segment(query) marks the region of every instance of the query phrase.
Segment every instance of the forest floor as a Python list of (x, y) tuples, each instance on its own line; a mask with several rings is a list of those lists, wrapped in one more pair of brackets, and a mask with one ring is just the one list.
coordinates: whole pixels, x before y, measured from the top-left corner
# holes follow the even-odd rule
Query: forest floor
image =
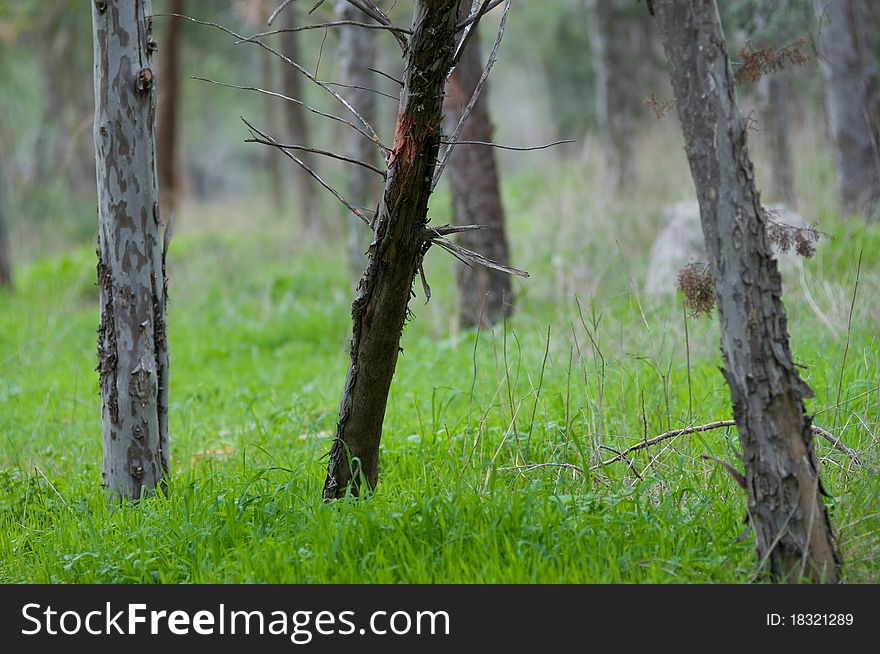
[[(95, 352), (98, 303), (93, 246), (31, 260), (18, 268), (16, 293), (0, 296), (0, 582), (585, 582), (738, 583), (755, 579), (753, 537), (744, 537), (745, 495), (724, 468), (704, 454), (738, 467), (736, 429), (721, 429), (664, 440), (619, 462), (601, 465), (615, 453), (664, 431), (732, 418), (722, 374), (716, 316), (685, 319), (680, 297), (648, 297), (642, 291), (648, 252), (665, 204), (687, 198), (686, 166), (640, 170), (639, 197), (614, 200), (601, 189), (600, 159), (590, 148), (539, 177), (520, 171), (504, 187), (515, 264), (532, 274), (515, 282), (516, 316), (491, 330), (462, 332), (455, 324), (454, 260), (432, 250), (426, 271), (434, 292), (427, 306), (418, 284), (386, 415), (378, 490), (365, 501), (324, 504), (319, 497), (345, 369), (351, 294), (343, 248), (310, 245), (268, 209), (241, 203), (186, 207), (170, 251), (171, 475), (168, 497), (149, 498), (136, 507), (109, 506), (101, 486), (100, 404)], [(834, 237), (820, 243), (817, 256), (783, 272), (794, 356), (816, 396), (807, 404), (817, 423), (859, 454), (860, 466), (821, 438), (815, 443), (848, 582), (880, 581), (880, 332), (880, 225), (867, 226), (836, 214), (830, 162), (798, 164), (803, 214)], [(443, 192), (431, 208), (435, 223), (448, 221)], [(670, 145), (658, 141), (651, 162), (665, 155)], [(854, 298), (859, 254), (863, 262)]]

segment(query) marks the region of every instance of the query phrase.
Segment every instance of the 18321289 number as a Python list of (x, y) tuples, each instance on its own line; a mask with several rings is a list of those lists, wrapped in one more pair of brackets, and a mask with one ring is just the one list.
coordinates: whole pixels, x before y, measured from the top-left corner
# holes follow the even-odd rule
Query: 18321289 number
[(853, 614), (815, 613), (795, 613), (790, 615), (790, 626), (851, 626), (855, 620)]

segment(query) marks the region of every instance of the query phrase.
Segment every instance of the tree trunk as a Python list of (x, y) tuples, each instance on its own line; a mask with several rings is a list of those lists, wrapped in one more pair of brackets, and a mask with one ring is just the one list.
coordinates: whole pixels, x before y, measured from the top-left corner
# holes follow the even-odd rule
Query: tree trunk
[[(372, 125), (377, 117), (377, 95), (366, 89), (370, 86), (371, 80), (368, 69), (376, 65), (375, 31), (356, 27), (342, 27), (339, 47), (339, 55), (345, 83), (357, 88), (347, 89), (346, 95), (350, 103)], [(353, 215), (348, 214), (349, 225), (348, 240), (349, 259), (353, 282), (357, 285), (366, 264), (365, 252), (368, 244), (363, 223)], [(372, 172), (359, 166), (351, 166), (349, 174), (348, 200), (355, 207), (362, 211), (370, 204), (371, 190), (374, 186)], [(349, 138), (347, 155), (351, 158), (376, 165), (377, 154), (375, 145), (358, 132), (352, 131)], [(344, 0), (340, 0), (337, 12), (341, 20), (367, 20), (364, 14)]]
[[(297, 204), (302, 212), (302, 223), (305, 230), (310, 236), (320, 238), (323, 234), (323, 223), (314, 180), (299, 166), (291, 166), (291, 170), (293, 175), (297, 194)], [(306, 111), (301, 105), (287, 101), (285, 113), (289, 143), (309, 147), (309, 135), (306, 118)], [(284, 65), (283, 70), (283, 81), (284, 93), (290, 97), (305, 101), (305, 95), (302, 74), (290, 65)], [(282, 46), (283, 54), (293, 61), (300, 62), (299, 41), (299, 33), (289, 32), (282, 35)], [(298, 23), (298, 8), (294, 5), (286, 8), (284, 13), (286, 28), (295, 28)], [(297, 151), (297, 157), (314, 170), (314, 157), (307, 151)], [(270, 152), (277, 163), (278, 159), (276, 152)]]
[(151, 33), (151, 1), (103, 0), (92, 3), (94, 51), (95, 111), (94, 135), (96, 151), (99, 232), (98, 269), (101, 317), (98, 335), (98, 348), (104, 453), (103, 480), (111, 495), (134, 500), (164, 486), (163, 479), (168, 471), (168, 357), (165, 312), (166, 294), (163, 245), (160, 232), (155, 140), (155, 94), (152, 55), (156, 48)]
[[(276, 210), (280, 209), (283, 203), (283, 186), (280, 153), (273, 148), (266, 148), (266, 165), (269, 172), (270, 194), (273, 205)], [(275, 55), (267, 51), (260, 49), (259, 53), (261, 70), (261, 82), (262, 88), (268, 91), (273, 91), (277, 88), (275, 84)], [(278, 116), (276, 99), (269, 95), (263, 95), (263, 108), (266, 131), (272, 134), (278, 134)], [(261, 9), (259, 14), (261, 18), (269, 15), (272, 11), (269, 0), (262, 0)]]
[(12, 288), (13, 284), (12, 277), (12, 268), (6, 222), (6, 212), (9, 205), (7, 197), (7, 191), (5, 183), (5, 172), (0, 168), (0, 288)]
[[(505, 231), (505, 216), (500, 195), (495, 153), (490, 146), (459, 145), (450, 158), (449, 170), (452, 193), (453, 225), (486, 225), (488, 229), (460, 233), (457, 242), (467, 249), (479, 252), (502, 264), (509, 263), (508, 246)], [(505, 273), (480, 266), (462, 266), (457, 268), (460, 321), (463, 327), (490, 326), (499, 322), (512, 313), (513, 292), (510, 277)], [(453, 132), (477, 86), (485, 63), (482, 59), (478, 35), (474, 33), (448, 82), (445, 109), (448, 134)], [(461, 134), (460, 140), (492, 142), (493, 138), (489, 109), (488, 88), (484, 88)], [(461, 0), (459, 14), (461, 21), (468, 17), (472, 3), (468, 0)]]
[(789, 135), (794, 118), (791, 108), (792, 99), (789, 90), (789, 82), (785, 74), (771, 74), (763, 76), (759, 83), (759, 91), (761, 102), (761, 126), (765, 133), (769, 152), (772, 177), (771, 181), (773, 192), (777, 199), (793, 208), (797, 207), (797, 197), (795, 192), (794, 169)]
[(352, 309), (353, 328), (349, 363), (323, 495), (326, 500), (343, 497), (349, 487), (357, 495), (363, 479), (372, 490), (377, 483), (379, 447), (387, 399), (397, 359), (413, 281), (424, 252), (422, 234), (427, 221), (427, 206), (441, 138), (443, 93), (453, 54), (458, 0), (416, 0), (394, 143), (383, 196), (374, 224), (374, 238), (369, 248), (367, 266), (359, 283)]
[[(181, 20), (168, 17), (167, 30), (162, 50), (159, 54), (159, 86), (157, 116), (157, 131), (158, 171), (160, 192), (160, 215), (164, 224), (167, 225), (175, 209), (179, 186), (179, 167), (177, 159), (177, 122), (180, 84), (179, 79), (179, 33)], [(183, 0), (171, 0), (169, 13), (183, 14)]]
[(628, 104), (624, 86), (627, 82), (624, 66), (627, 58), (634, 56), (627, 50), (631, 44), (623, 31), (630, 22), (623, 16), (617, 0), (587, 0), (587, 6), (590, 12), (590, 40), (596, 79), (596, 114), (608, 172), (613, 186), (619, 192), (632, 182), (632, 136), (633, 128), (632, 111)]
[(835, 153), (841, 200), (845, 211), (860, 213), (864, 217), (876, 219), (880, 216), (880, 84), (876, 62), (869, 43), (867, 0), (813, 0), (816, 15), (820, 25), (818, 41), (820, 67), (825, 79), (827, 115)]
[(753, 168), (746, 146), (747, 127), (737, 108), (733, 78), (715, 0), (653, 0), (664, 45), (691, 168), (701, 210), (702, 229), (713, 272), (720, 323), (725, 377), (728, 383), (743, 454), (750, 521), (755, 533), (760, 566), (768, 564), (773, 580), (795, 582), (803, 577), (816, 582), (838, 582), (840, 564), (827, 512), (823, 504), (810, 420), (804, 409), (804, 398), (811, 396), (811, 389), (801, 380), (792, 361), (779, 272), (766, 237), (766, 220), (754, 182)]

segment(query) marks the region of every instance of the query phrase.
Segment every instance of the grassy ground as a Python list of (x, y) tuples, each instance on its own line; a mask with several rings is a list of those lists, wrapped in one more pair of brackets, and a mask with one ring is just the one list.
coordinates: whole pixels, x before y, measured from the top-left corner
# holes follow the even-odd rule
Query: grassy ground
[[(601, 158), (590, 144), (546, 175), (510, 179), (505, 191), (516, 264), (533, 275), (517, 283), (517, 316), (490, 332), (459, 331), (454, 322), (453, 261), (433, 251), (427, 270), (435, 294), (429, 306), (416, 297), (386, 416), (379, 488), (367, 501), (326, 506), (318, 499), (347, 358), (350, 292), (342, 250), (302, 243), (291, 226), (248, 204), (190, 208), (183, 216), (169, 256), (170, 302), (172, 476), (168, 498), (151, 498), (138, 507), (109, 507), (100, 486), (100, 408), (95, 360), (97, 309), (93, 246), (30, 262), (17, 272), (18, 292), (0, 297), (0, 582), (745, 582), (753, 578), (755, 564), (752, 537), (742, 538), (745, 496), (721, 467), (699, 457), (704, 453), (736, 464), (736, 431), (720, 430), (668, 440), (621, 463), (599, 465), (617, 451), (667, 429), (730, 418), (714, 318), (685, 322), (679, 298), (650, 298), (641, 293), (647, 253), (665, 203), (685, 198), (689, 181), (683, 163), (640, 170), (640, 197), (614, 201), (602, 191)], [(816, 442), (849, 583), (880, 581), (880, 444), (880, 345), (876, 327), (880, 314), (880, 229), (836, 216), (830, 164), (812, 157), (799, 164), (804, 213), (835, 237), (821, 244), (816, 258), (784, 273), (794, 353), (817, 397), (808, 404), (817, 422), (861, 455), (861, 468), (822, 440)], [(645, 144), (645, 162), (681, 154), (662, 134)], [(850, 325), (857, 259), (863, 248), (862, 270)], [(442, 193), (431, 211), (436, 222), (446, 221)], [(517, 471), (524, 464), (552, 464)]]

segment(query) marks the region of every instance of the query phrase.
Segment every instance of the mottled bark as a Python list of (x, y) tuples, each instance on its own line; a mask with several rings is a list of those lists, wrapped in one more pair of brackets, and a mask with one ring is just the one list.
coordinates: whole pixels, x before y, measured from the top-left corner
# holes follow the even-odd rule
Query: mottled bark
[[(167, 18), (167, 29), (162, 49), (159, 54), (157, 133), (158, 170), (160, 194), (160, 213), (163, 224), (167, 225), (174, 211), (179, 190), (179, 163), (177, 159), (177, 122), (180, 90), (179, 69), (179, 47), (181, 20), (174, 18)], [(183, 0), (171, 0), (168, 13), (183, 14)]]
[(874, 219), (880, 218), (880, 83), (876, 61), (870, 46), (868, 30), (869, 26), (867, 0), (813, 0), (815, 12), (820, 26), (818, 44), (820, 67), (825, 79), (827, 116), (834, 149), (841, 199), (844, 209)]
[(95, 139), (99, 227), (98, 272), (101, 317), (98, 335), (98, 351), (104, 452), (103, 481), (112, 496), (133, 499), (162, 487), (168, 468), (168, 357), (165, 314), (166, 295), (163, 246), (160, 234), (155, 138), (155, 93), (152, 57), (156, 47), (151, 34), (151, 0), (100, 0), (92, 3), (94, 52), (95, 110), (94, 135)]
[[(297, 196), (295, 202), (301, 213), (303, 226), (307, 234), (313, 237), (322, 237), (324, 230), (317, 194), (318, 187), (305, 170), (298, 165), (288, 167), (294, 178), (295, 188)], [(310, 143), (305, 109), (301, 105), (291, 102), (285, 102), (285, 118), (289, 143), (296, 144), (308, 147)], [(304, 76), (292, 66), (283, 65), (283, 93), (295, 99), (305, 100)], [(301, 62), (299, 47), (299, 33), (290, 32), (282, 34), (282, 53), (292, 61)], [(298, 9), (295, 4), (286, 8), (283, 14), (286, 28), (295, 28), (298, 23)], [(310, 168), (315, 169), (314, 158), (311, 153), (304, 151), (297, 151), (297, 157)], [(271, 153), (277, 161), (277, 153)]]
[(606, 161), (607, 172), (615, 189), (621, 190), (633, 182), (633, 122), (632, 109), (629, 105), (625, 85), (633, 80), (628, 80), (624, 68), (627, 58), (635, 56), (630, 49), (633, 45), (627, 37), (625, 29), (632, 26), (623, 14), (620, 0), (586, 0), (590, 15), (590, 41), (596, 80), (595, 88), (597, 121)]
[[(458, 243), (467, 249), (478, 252), (499, 263), (509, 264), (509, 253), (505, 230), (505, 216), (500, 194), (495, 152), (490, 146), (458, 145), (450, 158), (449, 173), (452, 193), (453, 225), (485, 225), (488, 229), (464, 232), (458, 235)], [(513, 294), (510, 276), (502, 272), (479, 266), (463, 266), (456, 268), (460, 321), (463, 327), (490, 326), (501, 321), (512, 313)], [(478, 35), (474, 34), (448, 82), (445, 109), (446, 132), (451, 133), (457, 125), (477, 86), (485, 64), (482, 58)], [(493, 142), (493, 129), (490, 117), (488, 86), (484, 87), (459, 140)], [(468, 0), (461, 0), (459, 14), (461, 21), (468, 16), (472, 3)]]
[(811, 390), (800, 378), (791, 356), (780, 276), (766, 237), (766, 219), (755, 186), (753, 168), (746, 145), (747, 126), (737, 107), (733, 77), (715, 0), (653, 0), (686, 143), (686, 150), (700, 205), (702, 227), (715, 281), (725, 376), (728, 383), (743, 456), (750, 521), (755, 533), (759, 564), (768, 566), (774, 581), (795, 581), (804, 578), (817, 582), (838, 582), (840, 564), (827, 512), (823, 504), (810, 417), (805, 413), (804, 399), (811, 396)]
[(350, 348), (350, 358), (323, 495), (327, 500), (344, 496), (348, 487), (358, 495), (362, 479), (373, 489), (378, 479), (379, 447), (387, 399), (400, 348), (400, 339), (406, 316), (414, 278), (423, 254), (422, 232), (427, 222), (427, 206), (440, 143), (444, 84), (451, 67), (458, 0), (416, 0), (394, 143), (383, 196), (374, 224), (374, 238), (369, 248), (367, 266), (359, 284), (352, 307), (353, 330)]
[[(357, 88), (346, 89), (346, 98), (368, 123), (374, 124), (377, 114), (377, 95), (367, 89), (373, 83), (368, 68), (375, 67), (376, 58), (375, 31), (356, 27), (343, 27), (340, 31), (339, 57), (345, 83)], [(349, 260), (353, 282), (358, 283), (366, 262), (365, 252), (369, 243), (368, 234), (361, 220), (348, 213), (349, 226), (348, 237)], [(348, 201), (359, 210), (367, 209), (372, 196), (371, 190), (375, 186), (373, 176), (370, 171), (359, 166), (353, 166), (349, 168)], [(352, 131), (348, 138), (347, 157), (376, 165), (378, 157), (375, 145), (358, 132)], [(364, 14), (344, 0), (340, 0), (337, 9), (340, 20), (368, 21)]]
[(783, 74), (772, 74), (763, 76), (759, 83), (761, 122), (761, 128), (765, 136), (771, 167), (771, 188), (774, 199), (781, 202), (792, 208), (797, 207), (797, 196), (795, 190), (795, 175), (790, 134), (794, 118), (788, 78)]

